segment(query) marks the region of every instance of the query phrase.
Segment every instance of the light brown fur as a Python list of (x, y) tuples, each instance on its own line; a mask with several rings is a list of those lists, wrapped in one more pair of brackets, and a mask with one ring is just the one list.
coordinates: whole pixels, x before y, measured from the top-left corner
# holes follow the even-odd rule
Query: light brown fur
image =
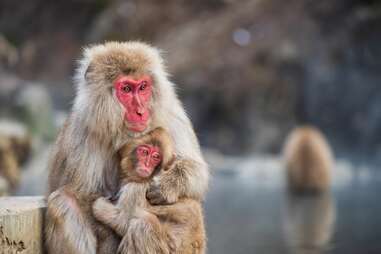
[[(169, 81), (165, 72), (159, 52), (154, 48), (143, 43), (135, 42), (110, 42), (85, 49), (83, 58), (80, 62), (75, 78), (77, 92), (72, 111), (58, 137), (54, 147), (49, 165), (49, 195), (47, 207), (46, 240), (47, 249), (51, 253), (94, 253), (98, 245), (96, 233), (91, 226), (93, 217), (82, 206), (81, 200), (88, 200), (89, 196), (95, 195), (104, 196), (115, 194), (119, 189), (118, 171), (119, 159), (116, 153), (121, 146), (159, 126), (169, 132), (174, 142), (174, 151), (176, 155), (176, 160), (173, 164), (175, 174), (157, 174), (148, 191), (149, 202), (157, 204), (174, 203), (180, 198), (192, 198), (198, 200), (202, 200), (207, 187), (209, 175), (207, 165), (202, 157), (199, 145), (191, 124), (175, 92), (174, 84)], [(122, 107), (115, 97), (112, 82), (113, 77), (125, 72), (132, 75), (149, 74), (153, 80), (153, 93), (150, 105), (151, 118), (147, 130), (142, 133), (133, 133), (128, 130), (128, 124), (124, 119)], [(74, 193), (78, 194), (77, 198), (72, 198), (66, 193)], [(193, 165), (182, 164), (182, 160), (191, 161)], [(112, 248), (104, 253), (114, 253)]]
[(177, 203), (167, 206), (151, 206), (146, 199), (146, 193), (149, 187), (149, 183), (153, 177), (143, 178), (136, 173), (136, 159), (135, 150), (139, 145), (147, 144), (159, 146), (162, 154), (162, 162), (158, 169), (163, 170), (167, 173), (174, 169), (171, 165), (173, 154), (172, 146), (169, 135), (161, 128), (158, 128), (135, 141), (128, 144), (121, 149), (121, 179), (123, 187), (120, 192), (120, 197), (116, 205), (114, 205), (104, 198), (98, 199), (94, 204), (94, 213), (96, 218), (112, 228), (122, 237), (122, 241), (119, 247), (120, 253), (175, 253), (184, 254), (205, 253), (205, 232), (204, 228), (202, 210), (200, 202), (192, 199), (184, 198), (180, 199)]
[(19, 161), (17, 157), (17, 152), (14, 148), (14, 143), (12, 139), (8, 137), (0, 135), (0, 176), (5, 178), (10, 185), (11, 189), (15, 189), (18, 185), (21, 178)]
[(292, 131), (286, 141), (284, 149), (284, 155), (287, 171), (288, 184), (291, 191), (296, 192), (322, 192), (328, 190), (331, 182), (331, 172), (333, 164), (332, 152), (324, 136), (320, 131), (313, 127), (306, 126), (304, 127), (299, 127)]

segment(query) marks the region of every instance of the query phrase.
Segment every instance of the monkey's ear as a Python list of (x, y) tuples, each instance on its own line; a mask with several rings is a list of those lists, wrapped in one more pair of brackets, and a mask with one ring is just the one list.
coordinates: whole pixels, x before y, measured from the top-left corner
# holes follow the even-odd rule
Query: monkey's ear
[(90, 78), (89, 77), (93, 72), (95, 68), (93, 63), (91, 62), (88, 66), (84, 74), (84, 77), (86, 81)]
[(122, 157), (120, 163), (120, 167), (123, 169), (128, 169), (128, 158), (124, 157)]
[(151, 135), (155, 138), (159, 140), (163, 143), (165, 143), (164, 145), (166, 146), (172, 143), (172, 139), (169, 133), (162, 127), (158, 127), (151, 131)]
[(122, 158), (127, 157), (130, 152), (131, 148), (128, 144), (123, 145), (120, 149), (119, 148), (118, 155)]

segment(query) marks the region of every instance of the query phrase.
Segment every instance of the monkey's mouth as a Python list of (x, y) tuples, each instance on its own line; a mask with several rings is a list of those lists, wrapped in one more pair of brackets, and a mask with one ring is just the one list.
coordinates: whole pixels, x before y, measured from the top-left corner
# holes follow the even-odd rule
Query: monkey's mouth
[(147, 113), (143, 115), (138, 115), (130, 114), (127, 112), (125, 112), (125, 114), (124, 118), (127, 123), (127, 126), (130, 131), (137, 132), (143, 132), (147, 127), (149, 120), (149, 114)]
[(144, 168), (138, 168), (137, 170), (138, 174), (142, 177), (149, 177), (151, 175), (151, 171), (143, 169)]
[(134, 123), (128, 122), (128, 128), (130, 131), (137, 132), (143, 132), (147, 127), (147, 122), (140, 122), (136, 123), (136, 122)]

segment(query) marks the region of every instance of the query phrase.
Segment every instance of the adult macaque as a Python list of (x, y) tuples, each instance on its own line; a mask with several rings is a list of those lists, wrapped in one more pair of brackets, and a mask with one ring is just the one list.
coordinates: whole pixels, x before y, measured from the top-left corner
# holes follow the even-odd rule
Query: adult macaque
[(121, 149), (121, 179), (122, 185), (119, 198), (115, 206), (104, 198), (100, 198), (95, 202), (93, 207), (95, 217), (116, 231), (119, 236), (123, 237), (118, 253), (190, 253), (205, 253), (205, 235), (201, 205), (199, 201), (183, 198), (173, 205), (157, 206), (151, 206), (146, 199), (146, 193), (154, 173), (164, 170), (166, 174), (172, 174), (170, 164), (173, 163), (173, 149), (169, 135), (161, 128), (157, 128), (141, 138), (129, 143)]
[[(47, 249), (52, 253), (94, 253), (98, 247), (97, 238), (89, 220), (90, 215), (84, 212), (77, 197), (69, 193), (76, 193), (80, 200), (92, 195), (106, 196), (115, 194), (119, 190), (118, 179), (118, 157), (117, 152), (122, 145), (160, 126), (170, 133), (174, 142), (174, 148), (177, 160), (172, 164), (171, 174), (158, 173), (147, 194), (149, 201), (153, 204), (167, 204), (176, 202), (180, 198), (187, 197), (201, 201), (207, 188), (209, 170), (201, 154), (198, 142), (190, 122), (174, 90), (174, 84), (169, 81), (160, 56), (157, 50), (145, 44), (137, 42), (122, 43), (112, 42), (86, 49), (76, 74), (77, 93), (72, 111), (59, 135), (50, 160), (49, 191), (46, 224), (46, 235)], [(178, 165), (189, 165), (185, 167), (178, 167)], [(182, 164), (183, 159), (188, 164)]]
[(291, 191), (299, 193), (315, 193), (322, 192), (328, 189), (331, 181), (331, 172), (333, 165), (333, 158), (331, 150), (326, 140), (321, 132), (313, 127), (305, 126), (294, 129), (286, 140), (284, 151), (284, 157), (287, 169), (288, 185)]

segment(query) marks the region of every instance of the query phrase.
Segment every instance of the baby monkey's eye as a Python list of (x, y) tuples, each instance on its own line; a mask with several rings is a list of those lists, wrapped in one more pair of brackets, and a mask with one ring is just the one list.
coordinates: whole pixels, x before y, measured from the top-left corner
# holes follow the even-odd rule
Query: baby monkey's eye
[(161, 158), (160, 154), (158, 153), (154, 153), (152, 156), (152, 158), (156, 160), (160, 160)]
[(144, 156), (148, 156), (149, 152), (146, 148), (142, 147), (140, 148), (138, 148), (138, 153)]

